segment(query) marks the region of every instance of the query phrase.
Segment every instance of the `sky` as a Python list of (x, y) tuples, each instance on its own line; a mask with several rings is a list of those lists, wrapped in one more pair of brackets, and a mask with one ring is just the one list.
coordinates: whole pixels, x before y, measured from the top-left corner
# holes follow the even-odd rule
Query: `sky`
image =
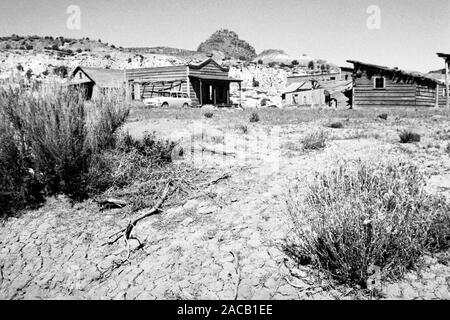
[[(216, 30), (223, 28), (235, 31), (241, 39), (248, 41), (258, 53), (265, 49), (282, 49), (296, 58), (305, 54), (347, 67), (346, 60), (355, 60), (413, 71), (423, 72), (443, 68), (443, 60), (436, 56), (436, 52), (450, 52), (450, 0), (94, 0), (0, 0), (0, 36), (15, 34), (22, 35), (61, 36), (73, 38), (88, 37), (124, 47), (142, 47), (165, 46), (194, 50)], [(68, 29), (67, 22), (71, 15), (66, 9), (74, 4), (80, 8), (80, 29)]]

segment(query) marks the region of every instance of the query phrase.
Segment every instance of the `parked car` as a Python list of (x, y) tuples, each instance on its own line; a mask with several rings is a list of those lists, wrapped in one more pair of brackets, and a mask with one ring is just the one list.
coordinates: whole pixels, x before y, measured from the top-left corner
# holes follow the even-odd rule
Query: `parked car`
[(187, 94), (182, 92), (176, 91), (165, 91), (159, 93), (153, 97), (144, 99), (143, 102), (147, 106), (168, 108), (169, 107), (181, 107), (186, 108), (192, 106), (192, 101)]

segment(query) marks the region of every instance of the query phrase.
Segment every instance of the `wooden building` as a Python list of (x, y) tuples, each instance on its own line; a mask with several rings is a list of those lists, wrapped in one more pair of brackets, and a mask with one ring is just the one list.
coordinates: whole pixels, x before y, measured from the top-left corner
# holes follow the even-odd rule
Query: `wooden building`
[(292, 83), (286, 88), (282, 94), (282, 105), (303, 106), (320, 106), (325, 104), (325, 98), (324, 89), (320, 88), (317, 82), (313, 81), (307, 81), (303, 82), (296, 82)]
[(79, 66), (71, 73), (69, 85), (79, 87), (85, 90), (86, 98), (89, 99), (96, 96), (101, 93), (116, 91), (126, 88), (125, 70), (121, 70), (96, 68), (83, 67)]
[(288, 86), (294, 83), (300, 83), (314, 80), (323, 82), (330, 81), (339, 81), (341, 78), (341, 73), (339, 72), (331, 72), (330, 73), (326, 73), (304, 74), (293, 74), (287, 77), (287, 83), (286, 85)]
[(408, 107), (435, 107), (445, 105), (445, 98), (443, 94), (443, 84), (438, 80), (426, 76), (422, 74), (403, 71), (397, 68), (392, 68), (364, 63), (359, 61), (347, 60), (354, 65), (353, 80), (353, 107), (374, 107), (372, 106), (387, 107), (403, 106)]
[(211, 58), (210, 58), (199, 64), (191, 64), (162, 67), (131, 69), (126, 69), (126, 76), (128, 84), (131, 90), (131, 95), (133, 99), (138, 100), (149, 98), (162, 91), (180, 91), (187, 94), (192, 100), (193, 106), (200, 106), (208, 104), (219, 106), (231, 106), (230, 93), (230, 83), (238, 83), (240, 93), (242, 80), (240, 80), (228, 77), (228, 69), (221, 66)]
[(445, 73), (445, 93), (446, 107), (449, 108), (450, 108), (450, 101), (449, 82), (450, 81), (449, 76), (450, 58), (450, 54), (441, 53), (437, 53), (437, 56), (444, 59), (444, 61), (445, 69), (444, 67)]

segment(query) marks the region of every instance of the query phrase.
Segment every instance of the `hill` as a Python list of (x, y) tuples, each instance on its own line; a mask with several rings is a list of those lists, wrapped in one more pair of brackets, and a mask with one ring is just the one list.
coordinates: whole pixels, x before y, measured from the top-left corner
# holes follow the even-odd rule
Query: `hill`
[(234, 32), (226, 29), (222, 29), (213, 33), (206, 41), (201, 43), (196, 51), (212, 54), (219, 52), (223, 54), (225, 58), (233, 58), (245, 61), (250, 61), (256, 57), (256, 51), (249, 43), (244, 40), (239, 39), (238, 35)]

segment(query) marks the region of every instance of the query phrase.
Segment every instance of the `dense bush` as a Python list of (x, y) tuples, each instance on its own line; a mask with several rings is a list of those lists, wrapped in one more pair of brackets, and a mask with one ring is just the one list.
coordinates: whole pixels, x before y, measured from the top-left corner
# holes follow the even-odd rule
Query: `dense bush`
[(252, 113), (249, 120), (252, 123), (259, 122), (260, 120), (259, 114), (255, 112), (252, 112)]
[(422, 137), (418, 134), (410, 131), (404, 131), (400, 133), (399, 138), (400, 136), (400, 141), (401, 143), (405, 143), (420, 142), (421, 138)]
[(368, 277), (368, 270), (374, 266), (381, 268), (382, 277), (399, 277), (409, 268), (413, 267), (425, 250), (438, 250), (449, 247), (450, 239), (450, 206), (444, 199), (427, 194), (424, 190), (425, 179), (414, 166), (403, 164), (380, 164), (374, 165), (357, 162), (355, 166), (342, 165), (330, 173), (316, 174), (314, 181), (307, 186), (306, 192), (303, 197), (300, 192), (301, 182), (291, 190), (288, 198), (288, 210), (294, 223), (294, 234), (288, 243), (287, 250), (297, 258), (299, 262), (314, 265), (326, 271), (334, 278), (343, 282), (365, 285)]
[(381, 113), (378, 117), (379, 119), (386, 120), (388, 119), (388, 114), (384, 113), (382, 115)]
[(321, 131), (314, 131), (312, 132), (307, 134), (302, 140), (303, 148), (306, 150), (319, 150), (325, 148), (326, 144), (327, 135), (325, 132)]
[(211, 118), (215, 115), (211, 112), (206, 112), (205, 114), (204, 112), (204, 117), (209, 118)]
[[(53, 94), (47, 95), (37, 92), (26, 92), (21, 89), (8, 89), (0, 92), (0, 106), (1, 130), (3, 139), (9, 139), (10, 144), (2, 144), (0, 151), (0, 170), (3, 174), (3, 180), (15, 186), (14, 197), (25, 199), (20, 206), (10, 206), (11, 201), (3, 194), (0, 201), (3, 205), (18, 209), (41, 200), (44, 195), (65, 194), (73, 201), (79, 201), (88, 197), (92, 189), (89, 184), (92, 180), (90, 176), (90, 168), (96, 160), (96, 155), (115, 146), (116, 132), (124, 122), (128, 114), (127, 104), (119, 103), (116, 98), (104, 97), (93, 101), (92, 105), (87, 105), (82, 92), (66, 89), (57, 89)], [(17, 172), (8, 168), (11, 163), (17, 163)]]

